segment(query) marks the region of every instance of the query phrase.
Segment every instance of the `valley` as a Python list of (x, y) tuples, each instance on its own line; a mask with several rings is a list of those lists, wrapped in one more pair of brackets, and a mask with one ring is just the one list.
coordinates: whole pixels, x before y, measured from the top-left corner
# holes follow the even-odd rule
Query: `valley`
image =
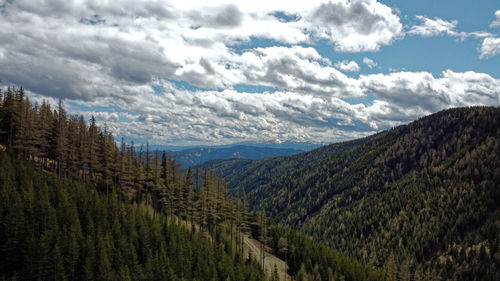
[[(228, 182), (228, 187), (235, 192), (245, 191), (251, 209), (265, 208), (267, 214), (278, 222), (303, 231), (313, 237), (365, 263), (383, 268), (397, 277), (406, 272), (420, 276), (440, 275), (444, 278), (458, 279), (468, 275), (487, 274), (492, 278), (498, 274), (499, 257), (498, 248), (499, 198), (500, 112), (497, 108), (478, 107), (476, 108), (450, 109), (363, 139), (331, 145), (298, 155), (250, 161), (240, 160), (224, 160), (208, 162), (205, 167), (219, 171)], [(485, 252), (489, 253), (484, 264)]]

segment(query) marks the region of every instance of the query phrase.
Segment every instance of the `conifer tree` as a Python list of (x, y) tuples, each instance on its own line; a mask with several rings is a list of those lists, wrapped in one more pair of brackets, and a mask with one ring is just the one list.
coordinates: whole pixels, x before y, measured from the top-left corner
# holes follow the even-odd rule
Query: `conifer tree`
[(53, 136), (54, 142), (55, 140), (54, 146), (54, 150), (55, 156), (57, 163), (57, 173), (60, 178), (63, 176), (64, 162), (67, 150), (67, 139), (66, 126), (67, 128), (66, 119), (66, 113), (64, 109), (62, 104), (62, 100), (59, 100), (57, 113), (57, 119), (54, 120)]
[(98, 131), (95, 118), (94, 116), (91, 116), (88, 137), (88, 148), (89, 158), (88, 156), (89, 164), (89, 177), (91, 182), (97, 182), (97, 172), (99, 168), (99, 164), (98, 159), (99, 159), (98, 150)]
[(88, 131), (87, 126), (82, 115), (78, 121), (79, 140), (79, 144), (78, 148), (79, 152), (79, 165), (81, 177), (84, 182), (88, 181), (89, 167), (89, 148)]
[(185, 211), (186, 219), (192, 226), (194, 223), (193, 219), (194, 215), (194, 194), (193, 177), (192, 172), (190, 166), (186, 174), (186, 178), (184, 186), (184, 196), (185, 206), (186, 204)]
[(154, 219), (156, 216), (156, 212), (158, 208), (158, 200), (161, 189), (161, 180), (160, 176), (161, 170), (161, 165), (160, 160), (159, 153), (157, 150), (154, 153), (153, 168), (153, 181), (154, 185), (153, 192), (153, 203)]

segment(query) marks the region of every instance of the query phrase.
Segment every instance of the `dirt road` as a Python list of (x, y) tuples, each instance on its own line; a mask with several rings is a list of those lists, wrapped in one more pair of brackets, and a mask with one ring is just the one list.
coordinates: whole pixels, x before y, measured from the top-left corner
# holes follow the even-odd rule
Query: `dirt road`
[[(291, 277), (287, 274), (286, 275), (285, 269), (286, 263), (282, 260), (275, 256), (265, 251), (264, 265), (265, 271), (269, 276), (273, 273), (275, 264), (277, 268), (280, 281), (292, 281)], [(260, 242), (254, 239), (248, 237), (244, 237), (244, 242), (245, 250), (250, 252), (256, 260), (260, 260), (261, 246)]]

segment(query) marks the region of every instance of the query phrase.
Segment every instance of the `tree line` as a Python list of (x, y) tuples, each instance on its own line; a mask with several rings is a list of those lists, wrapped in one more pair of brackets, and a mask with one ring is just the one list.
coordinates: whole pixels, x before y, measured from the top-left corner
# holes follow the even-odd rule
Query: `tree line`
[[(0, 144), (19, 159), (15, 166), (27, 161), (40, 172), (54, 174), (66, 184), (76, 182), (91, 189), (116, 200), (121, 208), (129, 208), (131, 204), (147, 210), (135, 211), (150, 213), (152, 225), (164, 219), (163, 228), (173, 223), (189, 230), (191, 239), (206, 232), (216, 245), (224, 245), (223, 249), (231, 257), (243, 260), (243, 237), (249, 230), (251, 215), (247, 212), (245, 200), (229, 196), (226, 183), (212, 172), (205, 170), (201, 171), (198, 167), (182, 170), (174, 157), (168, 157), (165, 152), (151, 151), (148, 145), (135, 148), (134, 143), (127, 144), (123, 139), (117, 144), (113, 136), (106, 126), (102, 127), (97, 126), (95, 118), (91, 118), (88, 125), (83, 116), (69, 116), (60, 100), (55, 110), (46, 102), (32, 104), (22, 88), (8, 88), (6, 92), (0, 92)], [(63, 188), (61, 182), (51, 179), (47, 188)], [(43, 203), (57, 209), (58, 200), (65, 201), (69, 198), (62, 198), (53, 202)], [(23, 248), (19, 243), (10, 244), (10, 249), (16, 251)], [(2, 228), (5, 239), (10, 238), (9, 228)], [(11, 200), (5, 199), (5, 210), (11, 207)], [(59, 240), (61, 233), (53, 233), (53, 240)], [(262, 277), (262, 273), (256, 273), (256, 280)], [(119, 276), (119, 268), (116, 269), (114, 277)], [(14, 253), (6, 251), (6, 257)], [(48, 192), (41, 189), (33, 192)], [(2, 184), (7, 190), (10, 185)], [(85, 208), (84, 213), (93, 211)], [(62, 230), (58, 227), (54, 231), (59, 232)], [(50, 248), (54, 251), (54, 242)], [(22, 184), (14, 182), (13, 186)], [(64, 224), (59, 227), (70, 227)]]
[[(133, 142), (128, 145), (123, 139), (118, 144), (106, 126), (100, 128), (93, 117), (87, 123), (83, 116), (69, 116), (60, 100), (55, 110), (46, 102), (32, 104), (22, 89), (8, 88), (5, 93), (0, 92), (0, 143), (8, 152), (0, 152), (0, 242), (0, 278), (18, 280), (264, 280), (263, 266), (265, 255), (254, 258), (244, 256), (244, 236), (251, 236), (260, 241), (262, 252), (268, 249), (291, 264), (287, 271), (297, 280), (366, 280), (383, 279), (383, 275), (295, 233), (278, 231), (262, 213), (248, 213), (245, 192), (238, 197), (230, 197), (226, 182), (213, 172), (197, 167), (182, 170), (174, 157), (170, 157), (164, 152), (150, 150), (148, 145), (136, 147)], [(279, 280), (275, 270), (270, 275), (271, 280)], [(283, 244), (286, 235), (290, 236), (288, 242)]]
[(165, 152), (151, 151), (148, 146), (140, 145), (137, 150), (132, 141), (129, 145), (122, 139), (118, 145), (106, 126), (98, 127), (95, 119), (92, 115), (88, 126), (83, 116), (69, 116), (60, 100), (56, 109), (52, 109), (50, 104), (44, 101), (41, 105), (31, 103), (22, 89), (8, 88), (4, 94), (0, 93), (0, 142), (13, 149), (20, 158), (30, 161), (38, 168), (54, 172), (61, 178), (73, 178), (95, 186), (107, 194), (115, 190), (120, 200), (153, 205), (154, 217), (158, 211), (164, 213), (170, 218), (175, 218), (179, 223), (186, 220), (191, 226), (197, 225), (209, 230), (211, 234), (215, 234), (218, 224), (229, 220), (239, 234), (234, 237), (241, 237), (241, 231), (246, 229), (248, 214), (244, 203), (241, 199), (230, 197), (225, 180), (206, 170), (200, 171), (199, 167), (182, 171), (174, 156), (169, 158)]

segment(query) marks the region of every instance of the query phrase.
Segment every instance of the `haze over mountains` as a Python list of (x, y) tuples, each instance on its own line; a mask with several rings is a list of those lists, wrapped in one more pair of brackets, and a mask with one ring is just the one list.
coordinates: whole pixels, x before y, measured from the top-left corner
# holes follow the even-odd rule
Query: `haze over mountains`
[(208, 161), (218, 159), (238, 158), (251, 159), (259, 159), (267, 157), (272, 157), (296, 154), (304, 151), (301, 150), (282, 148), (263, 147), (239, 145), (234, 146), (222, 147), (206, 147), (194, 148), (177, 151), (166, 151), (170, 157), (175, 157), (177, 162), (184, 168), (197, 165), (198, 164), (202, 164)]

